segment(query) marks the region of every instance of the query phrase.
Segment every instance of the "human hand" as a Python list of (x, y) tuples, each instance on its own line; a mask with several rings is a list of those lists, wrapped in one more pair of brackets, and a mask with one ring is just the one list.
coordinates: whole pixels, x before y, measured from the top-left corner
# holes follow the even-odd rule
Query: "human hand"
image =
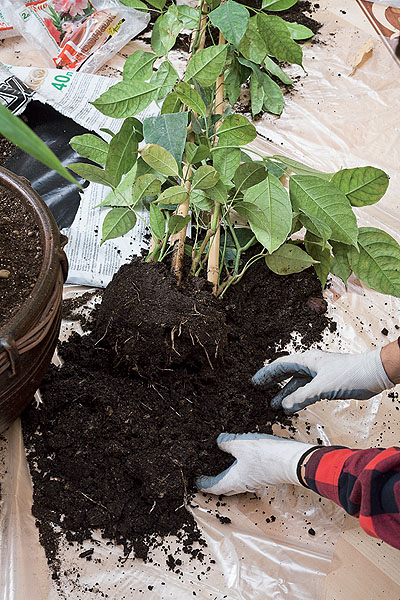
[(315, 446), (294, 440), (266, 434), (247, 433), (243, 434), (235, 434), (221, 433), (216, 440), (220, 449), (233, 455), (236, 459), (230, 467), (216, 476), (203, 476), (197, 479), (196, 484), (200, 491), (216, 494), (232, 495), (237, 493), (252, 492), (265, 486), (285, 483), (300, 484), (297, 474), (297, 466), (302, 456)]
[(263, 389), (267, 389), (275, 384), (291, 378), (288, 382), (270, 402), (270, 406), (275, 409), (282, 407), (287, 414), (291, 414), (304, 408), (322, 399), (368, 399), (384, 390), (395, 386), (388, 377), (381, 360), (381, 348), (359, 354), (348, 354), (330, 353), (317, 350), (311, 350), (301, 353), (282, 357), (263, 367), (252, 377), (252, 384)]

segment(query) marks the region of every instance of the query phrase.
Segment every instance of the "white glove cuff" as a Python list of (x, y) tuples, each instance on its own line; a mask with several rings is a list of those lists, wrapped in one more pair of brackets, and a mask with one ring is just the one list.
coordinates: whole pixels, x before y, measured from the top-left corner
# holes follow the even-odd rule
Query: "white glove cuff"
[(381, 358), (381, 348), (371, 351), (365, 353), (365, 371), (371, 383), (366, 388), (374, 392), (379, 393), (387, 389), (392, 389), (395, 385), (388, 377), (385, 371)]

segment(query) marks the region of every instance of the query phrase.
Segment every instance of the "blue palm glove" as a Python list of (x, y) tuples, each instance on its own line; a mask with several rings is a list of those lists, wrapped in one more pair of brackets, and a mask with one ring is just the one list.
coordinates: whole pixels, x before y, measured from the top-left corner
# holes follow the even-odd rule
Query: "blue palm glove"
[(217, 439), (217, 443), (220, 449), (233, 455), (236, 459), (230, 467), (216, 476), (203, 476), (197, 479), (196, 484), (199, 490), (207, 493), (229, 495), (247, 492), (251, 492), (269, 485), (288, 483), (300, 485), (297, 475), (297, 466), (302, 456), (314, 446), (291, 439), (282, 438), (273, 435), (249, 433), (243, 434), (235, 434), (221, 433)]
[(368, 399), (383, 391), (395, 387), (386, 374), (380, 356), (381, 348), (359, 354), (349, 354), (329, 353), (318, 350), (311, 350), (301, 353), (282, 357), (262, 368), (252, 377), (252, 384), (266, 390), (274, 384), (291, 379), (270, 402), (271, 407), (275, 409), (282, 407), (287, 414), (291, 414), (304, 408), (322, 399)]

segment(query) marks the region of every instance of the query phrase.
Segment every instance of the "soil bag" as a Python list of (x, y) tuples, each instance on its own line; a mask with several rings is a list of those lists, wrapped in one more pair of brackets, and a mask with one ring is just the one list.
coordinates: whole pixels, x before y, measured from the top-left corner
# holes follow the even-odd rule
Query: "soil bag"
[(3, 39), (16, 36), (20, 34), (19, 33), (18, 30), (14, 27), (12, 25), (4, 16), (2, 8), (0, 8), (0, 40)]
[(24, 0), (4, 0), (7, 18), (18, 28), (25, 39), (40, 50), (48, 65), (69, 71), (80, 70), (87, 73), (95, 72), (120, 49), (147, 26), (149, 15), (121, 5), (115, 0), (59, 0), (24, 2)]

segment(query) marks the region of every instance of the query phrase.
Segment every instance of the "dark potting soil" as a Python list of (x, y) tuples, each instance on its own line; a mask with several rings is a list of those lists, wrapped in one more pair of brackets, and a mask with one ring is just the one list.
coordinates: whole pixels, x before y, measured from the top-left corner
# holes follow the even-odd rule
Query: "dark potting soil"
[(43, 249), (39, 229), (32, 211), (18, 201), (7, 188), (0, 186), (0, 331), (7, 322), (15, 315), (24, 302), (28, 299), (37, 280), (42, 264)]
[(256, 263), (241, 282), (222, 301), (213, 299), (207, 282), (193, 278), (178, 288), (165, 265), (147, 265), (138, 258), (122, 267), (104, 293), (102, 303), (94, 312), (93, 333), (80, 337), (76, 334), (59, 349), (66, 364), (60, 369), (52, 367), (41, 387), (44, 402), (40, 409), (30, 406), (23, 415), (23, 431), (34, 487), (33, 511), (48, 559), (57, 576), (57, 548), (59, 537), (54, 531), (53, 523), (65, 534), (68, 541), (90, 540), (92, 530), (100, 529), (104, 537), (124, 546), (125, 554), (133, 550), (136, 556), (146, 559), (149, 550), (158, 543), (155, 537), (175, 534), (181, 541), (181, 552), (203, 559), (201, 536), (191, 515), (184, 506), (195, 489), (195, 477), (201, 474), (215, 474), (232, 463), (232, 457), (217, 449), (216, 439), (220, 432), (271, 432), (273, 423), (278, 422), (295, 431), (288, 417), (269, 409), (268, 400), (277, 390), (262, 393), (251, 386), (250, 379), (266, 358), (276, 357), (276, 345), (289, 342), (293, 330), (300, 331), (306, 346), (319, 339), (324, 328), (329, 325), (319, 282), (312, 271), (281, 278), (269, 271), (264, 264)]

